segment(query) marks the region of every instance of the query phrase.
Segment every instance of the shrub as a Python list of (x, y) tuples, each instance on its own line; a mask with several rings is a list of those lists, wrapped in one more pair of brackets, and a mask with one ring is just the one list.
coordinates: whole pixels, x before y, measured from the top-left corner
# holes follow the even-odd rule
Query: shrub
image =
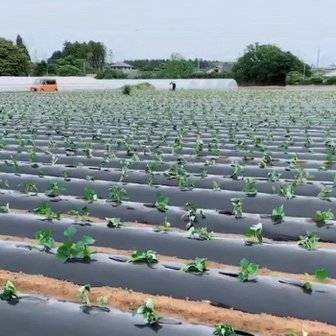
[(116, 71), (108, 69), (105, 70), (99, 71), (98, 71), (95, 77), (97, 79), (124, 79), (128, 77), (129, 76), (121, 71)]
[(83, 72), (78, 68), (76, 66), (70, 65), (63, 65), (59, 67), (58, 71), (58, 75), (61, 76), (84, 76)]
[(299, 84), (303, 81), (303, 77), (302, 73), (301, 73), (297, 71), (292, 71), (288, 73), (286, 77), (286, 84), (289, 85), (295, 85)]
[(125, 85), (122, 89), (122, 93), (125, 95), (130, 95), (131, 93), (131, 86), (129, 85)]
[(323, 82), (323, 77), (319, 75), (315, 75), (310, 78), (312, 84), (318, 85), (319, 84), (323, 84), (324, 80)]
[(131, 93), (135, 93), (141, 91), (146, 91), (155, 90), (154, 86), (151, 84), (147, 82), (143, 82), (145, 83), (141, 83), (134, 85), (125, 85), (122, 89), (122, 93), (125, 95), (130, 95)]
[(330, 85), (335, 85), (336, 83), (336, 76), (332, 76), (334, 77), (329, 77), (325, 79), (325, 84)]

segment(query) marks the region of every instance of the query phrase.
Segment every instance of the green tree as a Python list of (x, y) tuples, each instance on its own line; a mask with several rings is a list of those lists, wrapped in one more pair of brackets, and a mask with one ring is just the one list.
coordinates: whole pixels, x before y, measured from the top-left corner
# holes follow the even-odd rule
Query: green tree
[(77, 67), (72, 65), (66, 64), (67, 65), (62, 65), (58, 67), (58, 75), (61, 76), (82, 76), (84, 75), (82, 71), (78, 68)]
[(305, 71), (306, 75), (310, 75), (310, 67), (306, 65), (297, 57), (290, 52), (286, 52), (273, 45), (259, 45), (257, 42), (256, 44), (248, 46), (243, 56), (239, 58), (236, 64), (234, 65), (232, 70), (235, 75), (236, 79), (240, 82), (269, 85), (275, 84), (280, 85), (284, 85), (286, 81), (286, 77), (289, 72), (294, 71), (302, 72)]
[(29, 74), (30, 70), (30, 62), (28, 57), (24, 51), (20, 48), (13, 44), (13, 42), (2, 38), (0, 38), (0, 76), (25, 76)]
[(193, 73), (194, 71), (194, 67), (192, 63), (188, 61), (184, 60), (172, 60), (165, 63), (161, 66), (161, 68), (158, 73), (158, 77), (161, 78), (169, 78), (173, 79), (178, 78), (186, 78), (190, 77)]
[(22, 50), (27, 56), (29, 60), (30, 62), (31, 60), (31, 58), (28, 50), (21, 36), (19, 35), (17, 35), (16, 42), (16, 46)]
[(48, 65), (43, 59), (42, 61), (34, 64), (33, 66), (33, 70), (32, 72), (33, 76), (43, 76), (47, 74), (48, 70)]
[(106, 52), (106, 48), (104, 44), (100, 42), (91, 41), (87, 42), (81, 43), (77, 41), (73, 43), (68, 41), (66, 41), (63, 46), (63, 51), (55, 51), (49, 59), (48, 62), (51, 63), (56, 63), (60, 65), (70, 65), (86, 69), (85, 72), (88, 70), (101, 70), (105, 67)]

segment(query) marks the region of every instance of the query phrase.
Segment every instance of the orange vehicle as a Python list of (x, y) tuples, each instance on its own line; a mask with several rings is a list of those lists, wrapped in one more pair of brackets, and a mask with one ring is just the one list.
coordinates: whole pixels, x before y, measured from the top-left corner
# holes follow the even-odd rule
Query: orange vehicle
[(57, 92), (58, 90), (58, 88), (57, 83), (55, 79), (36, 79), (33, 84), (30, 88), (30, 91), (39, 92)]

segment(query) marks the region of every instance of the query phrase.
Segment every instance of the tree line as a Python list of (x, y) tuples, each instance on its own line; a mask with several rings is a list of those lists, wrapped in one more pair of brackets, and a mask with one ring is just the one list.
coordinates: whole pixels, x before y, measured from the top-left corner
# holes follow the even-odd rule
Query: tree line
[[(235, 62), (222, 62), (200, 59), (185, 59), (182, 55), (175, 53), (168, 59), (150, 59), (126, 60), (125, 62), (137, 69), (137, 76), (142, 78), (234, 78), (240, 83), (258, 85), (284, 85), (288, 80), (302, 75), (305, 79), (311, 75), (311, 68), (297, 57), (290, 52), (282, 50), (274, 45), (261, 45), (256, 43), (248, 46), (243, 55)], [(124, 73), (111, 70), (107, 61), (107, 51), (104, 43), (95, 41), (83, 42), (64, 42), (62, 49), (54, 51), (49, 59), (33, 63), (22, 37), (18, 34), (15, 43), (0, 37), (0, 76), (44, 76), (48, 75), (69, 76), (83, 76), (89, 73), (96, 73), (98, 78), (123, 78), (128, 76)], [(223, 68), (218, 70), (215, 66), (220, 63)], [(211, 72), (205, 71), (211, 68), (215, 70)]]

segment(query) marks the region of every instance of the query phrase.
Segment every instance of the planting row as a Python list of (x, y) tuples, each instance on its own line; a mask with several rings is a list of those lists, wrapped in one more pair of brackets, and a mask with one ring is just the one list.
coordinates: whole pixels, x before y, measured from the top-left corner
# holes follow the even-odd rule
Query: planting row
[[(94, 286), (105, 286), (125, 288), (150, 294), (170, 296), (177, 298), (186, 298), (199, 301), (206, 300), (217, 306), (233, 308), (254, 313), (268, 313), (280, 316), (291, 316), (303, 319), (310, 319), (331, 324), (335, 324), (334, 314), (336, 294), (335, 286), (325, 285), (312, 285), (308, 283), (286, 280), (281, 281), (266, 277), (256, 277), (257, 265), (249, 263), (245, 258), (242, 262), (242, 270), (239, 274), (229, 273), (222, 271), (206, 271), (205, 261), (201, 259), (185, 266), (181, 272), (181, 265), (151, 264), (151, 268), (142, 264), (131, 264), (122, 259), (105, 255), (95, 255), (93, 261), (89, 263), (91, 257), (83, 251), (83, 261), (77, 257), (68, 259), (66, 263), (60, 261), (52, 254), (24, 248), (8, 242), (0, 242), (0, 250), (2, 257), (0, 261), (0, 267), (16, 273), (20, 271), (30, 274), (40, 274), (57, 279), (64, 279), (79, 284), (89, 283)], [(65, 254), (65, 249), (69, 248), (68, 243), (60, 250)], [(137, 263), (136, 254), (133, 261)], [(196, 272), (196, 275), (188, 273)], [(323, 304), (324, 309), (320, 310)]]

